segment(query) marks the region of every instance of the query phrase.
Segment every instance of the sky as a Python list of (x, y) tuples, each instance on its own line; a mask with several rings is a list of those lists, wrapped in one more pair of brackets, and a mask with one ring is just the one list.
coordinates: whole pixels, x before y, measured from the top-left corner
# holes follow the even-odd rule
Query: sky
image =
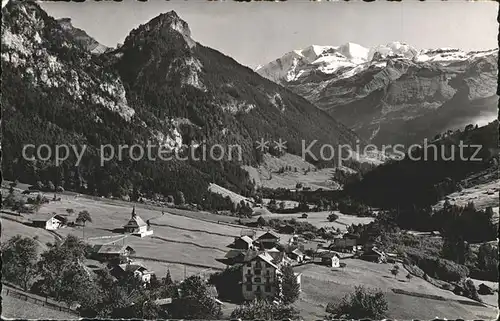
[(401, 41), (420, 49), (451, 47), (466, 50), (481, 50), (497, 48), (498, 25), (497, 21), (498, 3), (493, 1), (475, 1), (457, 0), (441, 1), (433, 0), (427, 1), (407, 0), (399, 2), (377, 1), (369, 3), (354, 1), (311, 2), (306, 0), (290, 0), (286, 2), (258, 2), (242, 3), (230, 1), (172, 0), (151, 0), (144, 2), (125, 0), (120, 3), (112, 1), (60, 2), (45, 2), (40, 5), (54, 18), (70, 17), (75, 27), (81, 28), (102, 44), (113, 47), (122, 42), (132, 29), (162, 13), (175, 10), (179, 16), (189, 24), (194, 41), (218, 50), (230, 56), (242, 64), (253, 68), (277, 59), (287, 52), (313, 45), (340, 45), (351, 42), (370, 47), (394, 41)]

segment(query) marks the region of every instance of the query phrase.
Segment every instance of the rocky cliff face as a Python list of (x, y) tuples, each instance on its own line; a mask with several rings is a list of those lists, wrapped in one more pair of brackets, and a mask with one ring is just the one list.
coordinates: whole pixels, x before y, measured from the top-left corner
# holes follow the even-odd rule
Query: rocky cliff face
[(84, 30), (77, 28), (73, 26), (70, 18), (63, 18), (57, 20), (64, 31), (68, 33), (69, 36), (73, 38), (75, 42), (80, 44), (86, 49), (93, 54), (100, 54), (105, 52), (111, 48), (109, 48), (101, 44), (97, 41), (88, 35)]
[(315, 55), (307, 55), (311, 50), (296, 51), (258, 69), (258, 73), (280, 83), (316, 104), (355, 131), (363, 138), (378, 144), (413, 143), (446, 130), (464, 126), (469, 123), (481, 122), (495, 118), (497, 102), (496, 89), (498, 50), (466, 53), (455, 49), (425, 50), (418, 51), (405, 44), (393, 43), (385, 46), (379, 46), (365, 51), (353, 45), (337, 47), (325, 47), (313, 46)]
[[(308, 142), (318, 139), (318, 144), (356, 144), (357, 135), (305, 99), (266, 79), (221, 53), (197, 43), (192, 39), (188, 25), (173, 12), (163, 14), (132, 31), (120, 48), (94, 54), (88, 45), (94, 43), (84, 33), (72, 27), (67, 20), (57, 21), (45, 13), (37, 4), (32, 2), (10, 1), (2, 10), (2, 105), (5, 119), (4, 130), (5, 143), (3, 147), (5, 178), (31, 182), (50, 180), (64, 188), (102, 195), (126, 195), (132, 190), (168, 195), (182, 190), (188, 200), (200, 202), (207, 192), (208, 183), (215, 183), (239, 193), (249, 194), (253, 187), (248, 175), (240, 166), (258, 163), (262, 155), (255, 150), (255, 142), (260, 139), (287, 141), (288, 152), (300, 154), (302, 139)], [(202, 150), (200, 144), (238, 145), (242, 150), (242, 158), (200, 161), (163, 160), (142, 158), (137, 162), (126, 156), (121, 159), (116, 157), (100, 166), (100, 147), (106, 145), (139, 145), (145, 148), (148, 141), (157, 146), (165, 146), (185, 156), (191, 150), (186, 145), (194, 146), (198, 159)], [(59, 168), (53, 161), (28, 161), (20, 155), (24, 144), (73, 145), (88, 147), (78, 167), (73, 166), (76, 160), (74, 154)]]

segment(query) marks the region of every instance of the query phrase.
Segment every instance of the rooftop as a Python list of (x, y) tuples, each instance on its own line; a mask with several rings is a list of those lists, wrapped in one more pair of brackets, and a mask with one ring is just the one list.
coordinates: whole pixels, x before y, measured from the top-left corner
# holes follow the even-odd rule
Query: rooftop
[(57, 219), (62, 220), (62, 219), (61, 215), (53, 213), (38, 213), (40, 214), (35, 214), (31, 219), (31, 221), (35, 222), (39, 222), (41, 221), (45, 222), (49, 220), (54, 217)]

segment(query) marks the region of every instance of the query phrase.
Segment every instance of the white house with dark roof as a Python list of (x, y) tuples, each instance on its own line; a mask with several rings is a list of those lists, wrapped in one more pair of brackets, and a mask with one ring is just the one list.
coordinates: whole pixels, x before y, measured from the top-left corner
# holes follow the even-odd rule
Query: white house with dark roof
[(123, 228), (125, 233), (129, 233), (142, 237), (148, 236), (153, 234), (153, 230), (149, 228), (148, 224), (139, 216), (136, 214), (135, 209), (135, 205), (132, 211), (131, 218)]
[(63, 226), (64, 218), (60, 215), (52, 213), (48, 213), (46, 214), (38, 214), (34, 215), (31, 219), (32, 223), (32, 226), (36, 227), (40, 227), (45, 229), (48, 230), (55, 230)]
[(246, 235), (244, 235), (240, 237), (235, 237), (234, 242), (230, 244), (226, 247), (237, 250), (241, 250), (245, 251), (250, 249), (254, 249), (254, 240), (250, 237)]
[(139, 262), (130, 262), (128, 263), (120, 264), (113, 267), (110, 271), (111, 275), (118, 279), (124, 277), (128, 273), (132, 273), (144, 283), (150, 283), (151, 275), (155, 273), (146, 267), (146, 266)]
[(304, 260), (305, 256), (303, 252), (298, 248), (296, 248), (288, 252), (287, 255), (290, 259), (294, 260), (298, 263), (302, 263)]

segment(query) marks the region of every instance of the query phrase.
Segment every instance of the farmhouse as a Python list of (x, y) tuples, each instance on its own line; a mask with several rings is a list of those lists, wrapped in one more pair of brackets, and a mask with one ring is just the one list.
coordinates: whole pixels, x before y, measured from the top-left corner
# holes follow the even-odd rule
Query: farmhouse
[(120, 263), (126, 260), (130, 254), (135, 254), (135, 250), (131, 247), (126, 245), (120, 245), (111, 244), (107, 245), (98, 245), (94, 246), (94, 256), (97, 260), (101, 261), (105, 261), (116, 262)]
[(353, 238), (335, 238), (331, 244), (330, 243), (329, 249), (336, 251), (342, 252), (349, 253), (355, 252), (357, 248), (356, 246), (357, 244), (357, 240)]
[(256, 240), (266, 249), (270, 249), (276, 246), (279, 242), (280, 238), (277, 234), (272, 231), (267, 231)]
[(153, 230), (148, 226), (140, 216), (136, 215), (135, 210), (135, 206), (133, 207), (131, 218), (126, 225), (123, 226), (125, 234), (126, 233), (132, 233), (133, 235), (137, 235), (141, 237), (141, 238), (153, 234)]
[(294, 234), (295, 232), (295, 227), (289, 224), (283, 224), (278, 227), (279, 232), (285, 234)]
[(250, 237), (246, 235), (244, 235), (240, 237), (235, 237), (233, 243), (229, 244), (227, 247), (238, 250), (245, 250), (254, 249), (254, 240)]
[(289, 265), (293, 262), (287, 256), (284, 252), (281, 251), (276, 248), (271, 248), (273, 249), (266, 250), (265, 253), (266, 253), (272, 257), (274, 263), (278, 265)]
[(304, 260), (305, 256), (300, 249), (296, 248), (294, 249), (288, 253), (288, 257), (293, 260), (299, 263), (302, 263)]
[(333, 252), (326, 251), (324, 252), (319, 253), (319, 257), (321, 258), (321, 264), (331, 267), (340, 267), (340, 259), (339, 255)]
[(63, 226), (63, 222), (65, 222), (65, 218), (60, 215), (52, 213), (53, 214), (37, 214), (31, 219), (32, 223), (32, 226), (37, 227), (43, 228), (47, 230), (55, 230)]
[(377, 249), (376, 247), (372, 247), (372, 248), (365, 251), (364, 252), (360, 257), (361, 259), (372, 262), (381, 263), (387, 262), (387, 258), (385, 254)]
[(142, 263), (136, 262), (130, 262), (113, 266), (110, 271), (111, 275), (118, 279), (126, 277), (127, 273), (131, 273), (145, 283), (150, 283), (151, 275), (155, 273), (147, 269)]

